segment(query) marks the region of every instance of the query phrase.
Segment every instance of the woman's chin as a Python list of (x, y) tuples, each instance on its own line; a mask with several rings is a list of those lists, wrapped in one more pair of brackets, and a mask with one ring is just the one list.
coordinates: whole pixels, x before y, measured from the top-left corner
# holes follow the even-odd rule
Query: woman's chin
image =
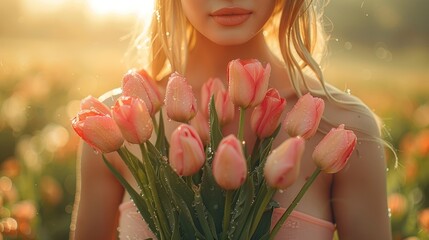
[(254, 36), (254, 34), (248, 34), (250, 33), (245, 34), (239, 33), (226, 33), (222, 34), (216, 34), (216, 36), (206, 36), (210, 41), (218, 45), (223, 46), (237, 46), (245, 44), (249, 42)]

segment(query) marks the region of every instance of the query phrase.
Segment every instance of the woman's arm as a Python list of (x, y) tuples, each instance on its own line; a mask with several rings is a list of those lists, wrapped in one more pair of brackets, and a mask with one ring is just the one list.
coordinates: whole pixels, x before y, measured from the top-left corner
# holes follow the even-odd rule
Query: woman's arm
[[(76, 193), (76, 201), (74, 210), (76, 215), (74, 220), (75, 232), (72, 226), (71, 239), (86, 240), (97, 240), (116, 239), (117, 233), (118, 211), (119, 205), (122, 201), (124, 190), (120, 184), (111, 173), (101, 158), (101, 153), (97, 154), (91, 147), (84, 143), (82, 149), (80, 164), (77, 169), (78, 173), (78, 187)], [(112, 153), (105, 156), (117, 167), (119, 157), (116, 153)]]
[[(334, 176), (332, 194), (332, 202), (339, 238), (350, 240), (360, 240), (364, 239), (369, 240), (391, 240), (390, 220), (388, 216), (388, 212), (386, 186), (386, 167), (384, 147), (383, 144), (375, 141), (367, 140), (369, 136), (365, 136), (356, 132), (358, 139), (356, 149), (349, 161), (349, 165)], [(378, 136), (378, 128), (375, 121), (369, 121), (363, 124), (362, 128), (373, 132), (374, 136)]]

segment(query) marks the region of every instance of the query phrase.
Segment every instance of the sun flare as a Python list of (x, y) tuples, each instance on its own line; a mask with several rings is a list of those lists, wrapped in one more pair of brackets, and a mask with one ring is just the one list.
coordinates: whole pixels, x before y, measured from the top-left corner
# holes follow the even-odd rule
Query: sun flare
[(136, 14), (141, 14), (145, 15), (150, 13), (153, 8), (153, 0), (126, 0), (116, 1), (94, 0), (87, 0), (90, 8), (95, 14), (104, 15), (115, 14), (119, 15)]

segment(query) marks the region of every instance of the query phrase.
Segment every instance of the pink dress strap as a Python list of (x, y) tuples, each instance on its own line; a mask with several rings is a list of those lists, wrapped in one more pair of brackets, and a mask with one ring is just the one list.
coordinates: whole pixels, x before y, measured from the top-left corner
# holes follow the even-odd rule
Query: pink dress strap
[[(292, 211), (291, 215), (287, 219), (286, 221), (280, 229), (275, 239), (301, 240), (302, 239), (327, 240), (332, 240), (334, 233), (335, 229), (335, 225), (328, 221), (314, 217), (310, 215), (300, 212), (296, 211)], [(284, 208), (274, 208), (271, 224), (272, 228), (277, 223), (283, 214), (287, 210)]]

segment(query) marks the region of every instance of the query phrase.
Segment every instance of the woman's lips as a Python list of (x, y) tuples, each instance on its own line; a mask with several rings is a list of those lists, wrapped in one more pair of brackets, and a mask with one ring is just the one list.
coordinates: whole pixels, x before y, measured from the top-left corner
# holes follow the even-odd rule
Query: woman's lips
[(216, 23), (217, 23), (224, 26), (234, 26), (239, 25), (243, 23), (249, 18), (252, 13), (252, 11), (245, 9), (241, 8), (237, 8), (233, 7), (235, 8), (223, 8), (213, 12), (210, 15)]

